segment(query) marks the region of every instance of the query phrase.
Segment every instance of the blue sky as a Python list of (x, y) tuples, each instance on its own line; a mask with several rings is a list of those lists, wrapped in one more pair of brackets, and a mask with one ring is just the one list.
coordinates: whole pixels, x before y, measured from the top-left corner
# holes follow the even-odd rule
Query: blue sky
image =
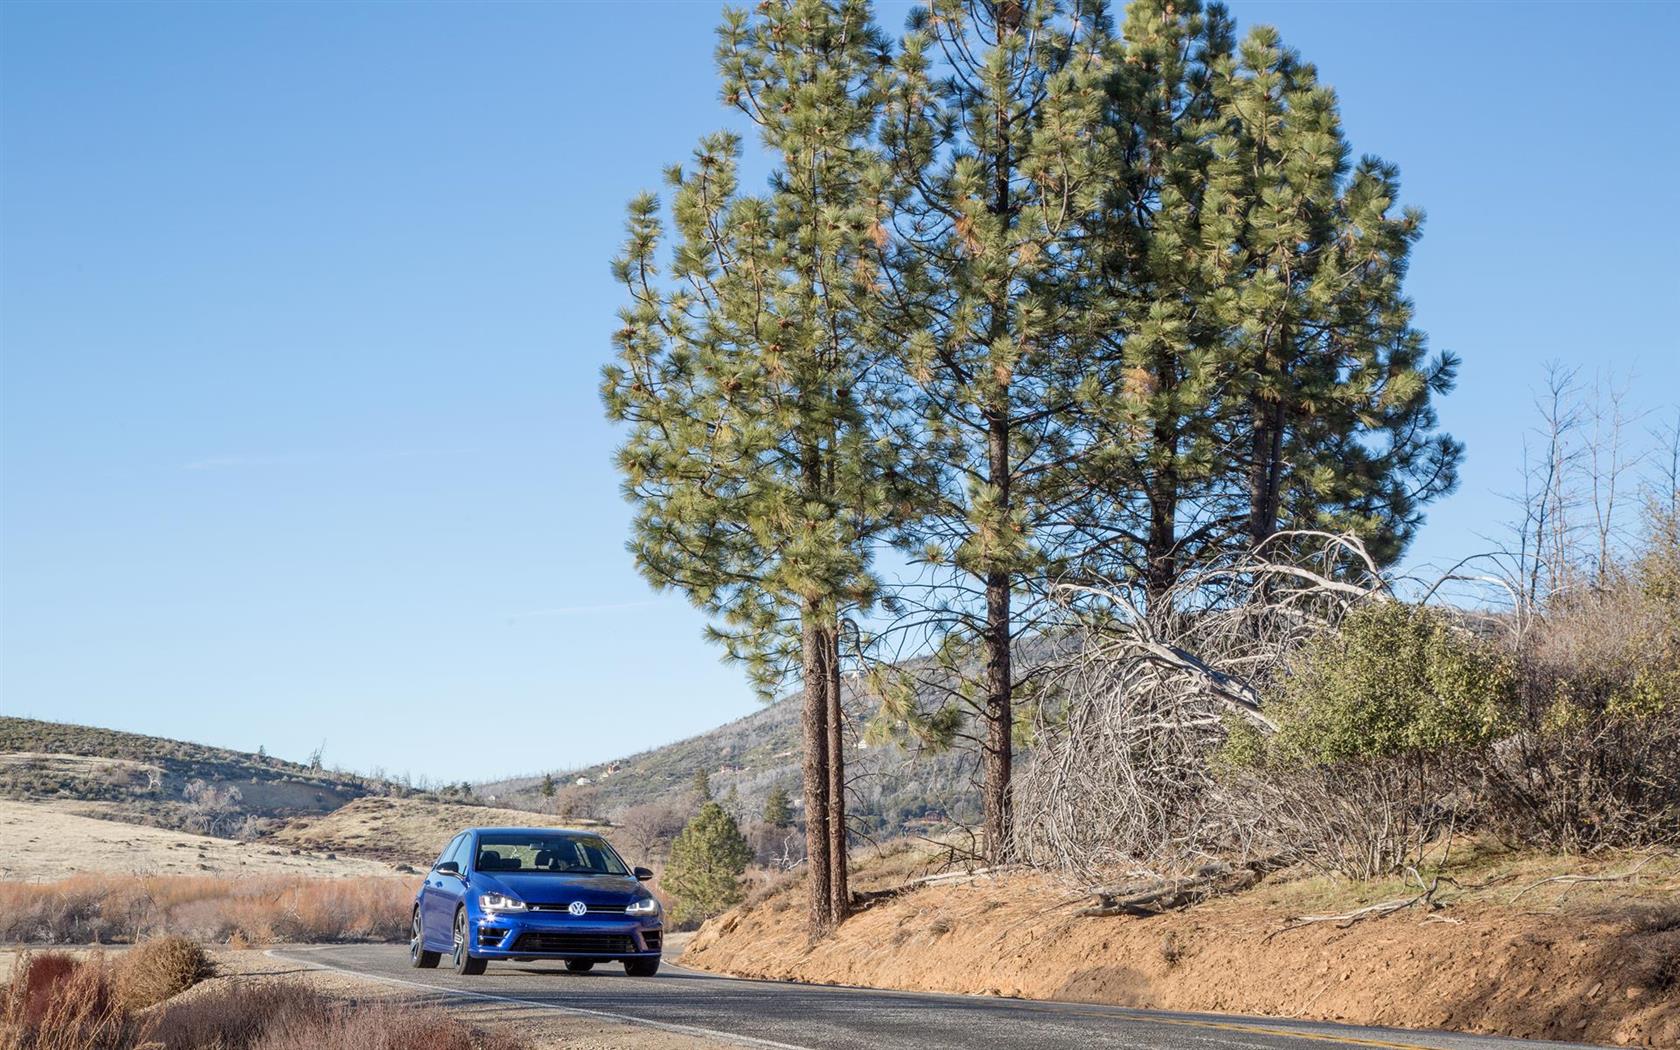
[[(727, 124), (710, 62), (716, 4), (24, 4), (0, 6), (0, 712), (112, 726), (300, 757), (325, 739), (327, 761), (457, 780), (584, 763), (678, 738), (750, 711), (756, 703), (740, 674), (701, 641), (701, 620), (678, 596), (655, 596), (634, 573), (596, 384), (619, 296), (606, 267), (622, 236), (622, 205), (705, 132)], [(1401, 165), (1405, 198), (1430, 214), (1408, 287), (1433, 343), (1465, 358), (1460, 391), (1442, 405), (1444, 424), (1470, 446), (1461, 492), (1433, 509), (1412, 560), (1441, 562), (1482, 549), (1512, 487), (1531, 394), (1546, 359), (1633, 374), (1640, 404), (1656, 410), (1680, 400), (1680, 280), (1677, 181), (1677, 90), (1662, 49), (1680, 33), (1680, 14), (1669, 4), (1238, 3), (1241, 23), (1271, 22), (1338, 88), (1352, 144)]]

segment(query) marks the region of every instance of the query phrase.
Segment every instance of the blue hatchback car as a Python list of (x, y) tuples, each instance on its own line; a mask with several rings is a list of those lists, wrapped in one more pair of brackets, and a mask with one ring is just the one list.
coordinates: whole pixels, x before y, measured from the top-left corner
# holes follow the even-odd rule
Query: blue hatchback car
[(436, 967), (446, 954), (459, 974), (482, 974), (489, 960), (561, 959), (572, 972), (587, 972), (598, 962), (622, 961), (628, 975), (650, 977), (658, 972), (662, 945), (662, 911), (658, 900), (641, 884), (654, 874), (646, 868), (628, 866), (604, 839), (593, 832), (537, 828), (474, 828), (458, 834), (438, 857), (416, 896), (411, 924), (410, 965), (419, 968)]

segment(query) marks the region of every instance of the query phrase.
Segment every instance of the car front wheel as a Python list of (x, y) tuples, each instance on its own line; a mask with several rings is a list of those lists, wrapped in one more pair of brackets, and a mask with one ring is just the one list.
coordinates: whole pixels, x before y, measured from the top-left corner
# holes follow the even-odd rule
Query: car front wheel
[(487, 960), (472, 956), (468, 947), (468, 933), (466, 912), (464, 908), (457, 911), (455, 918), (452, 960), (455, 971), (462, 975), (477, 975), (485, 973)]
[(657, 974), (660, 963), (659, 957), (649, 959), (625, 959), (624, 964), (626, 974), (633, 977), (652, 977)]
[(412, 968), (436, 968), (441, 960), (441, 952), (425, 950), (420, 912), (417, 907), (413, 914), (411, 927), (410, 964)]

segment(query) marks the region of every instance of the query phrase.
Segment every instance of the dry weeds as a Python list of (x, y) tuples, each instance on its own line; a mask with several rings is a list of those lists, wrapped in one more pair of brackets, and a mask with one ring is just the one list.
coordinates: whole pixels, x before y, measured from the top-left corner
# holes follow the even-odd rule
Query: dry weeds
[(141, 878), (86, 874), (52, 883), (0, 883), (0, 942), (54, 944), (131, 943), (166, 932), (202, 942), (248, 944), (405, 940), (414, 881), (400, 876), (354, 880), (321, 880), (293, 877), (245, 879), (209, 876), (158, 876)]

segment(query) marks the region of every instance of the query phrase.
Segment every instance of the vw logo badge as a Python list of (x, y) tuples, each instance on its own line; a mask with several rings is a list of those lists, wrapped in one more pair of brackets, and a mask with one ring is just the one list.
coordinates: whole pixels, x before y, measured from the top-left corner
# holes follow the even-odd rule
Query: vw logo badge
[(568, 908), (568, 912), (574, 916), (584, 916), (587, 912), (587, 907), (585, 903), (581, 901), (573, 901)]

